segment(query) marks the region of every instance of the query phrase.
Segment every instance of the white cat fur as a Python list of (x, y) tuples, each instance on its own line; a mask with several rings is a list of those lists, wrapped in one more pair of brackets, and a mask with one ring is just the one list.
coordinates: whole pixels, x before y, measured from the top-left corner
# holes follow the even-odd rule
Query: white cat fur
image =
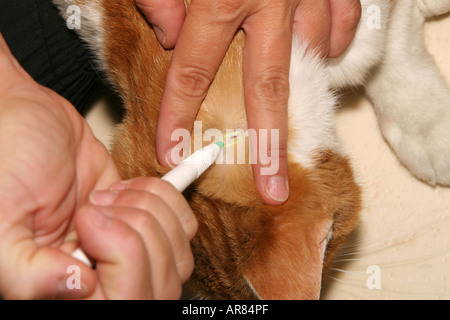
[(426, 50), (424, 42), (423, 27), (426, 18), (432, 14), (442, 14), (450, 11), (450, 0), (435, 0), (431, 1), (421, 0), (414, 1), (408, 0), (397, 0), (391, 18), (390, 26), (388, 30), (386, 50), (382, 62), (373, 73), (367, 85), (367, 92), (373, 102), (382, 133), (400, 160), (414, 175), (432, 185), (437, 184), (450, 185), (450, 91), (439, 71), (433, 59)]

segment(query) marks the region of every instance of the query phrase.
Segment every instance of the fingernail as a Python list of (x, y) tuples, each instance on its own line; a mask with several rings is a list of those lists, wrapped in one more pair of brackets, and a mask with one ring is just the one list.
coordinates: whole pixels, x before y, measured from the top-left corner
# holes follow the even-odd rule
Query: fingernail
[(153, 25), (155, 34), (157, 38), (161, 45), (165, 46), (166, 39), (165, 36), (164, 32), (159, 26)]
[(96, 191), (91, 193), (89, 197), (91, 203), (95, 205), (102, 206), (107, 206), (112, 204), (117, 197), (118, 193), (116, 189), (112, 191)]
[(288, 199), (289, 195), (289, 188), (288, 183), (283, 176), (273, 176), (269, 178), (269, 179), (266, 186), (266, 193), (274, 200), (278, 202), (284, 202)]
[(111, 208), (95, 206), (91, 208), (91, 213), (94, 223), (99, 227), (106, 227), (110, 225), (113, 212)]
[(182, 154), (183, 148), (179, 147), (180, 146), (175, 146), (175, 147), (166, 152), (166, 158), (165, 156), (166, 162), (170, 168), (172, 168), (178, 165), (183, 159), (183, 152)]

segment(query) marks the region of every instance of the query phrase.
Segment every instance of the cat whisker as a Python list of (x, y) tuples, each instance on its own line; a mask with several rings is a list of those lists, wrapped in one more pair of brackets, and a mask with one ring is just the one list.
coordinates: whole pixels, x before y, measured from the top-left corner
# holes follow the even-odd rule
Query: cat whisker
[(353, 271), (341, 269), (339, 268), (332, 268), (334, 267), (330, 268), (330, 271), (335, 271), (343, 273), (347, 273), (349, 274), (353, 273)]

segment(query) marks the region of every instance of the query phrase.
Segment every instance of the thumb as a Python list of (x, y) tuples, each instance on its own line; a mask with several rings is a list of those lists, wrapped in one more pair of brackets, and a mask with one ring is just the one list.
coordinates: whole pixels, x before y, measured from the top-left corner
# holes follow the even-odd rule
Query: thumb
[(135, 0), (136, 4), (149, 22), (153, 25), (156, 36), (163, 47), (168, 49), (174, 47), (177, 39), (182, 27), (186, 13), (186, 11), (183, 0)]
[[(58, 248), (50, 247), (43, 247), (36, 249), (35, 244), (30, 244), (34, 247), (29, 249), (25, 248), (16, 248), (11, 252), (21, 252), (14, 257), (9, 256), (11, 265), (1, 265), (2, 282), (0, 281), (1, 290), (4, 298), (9, 299), (79, 299), (87, 297), (90, 293), (94, 291), (95, 283), (95, 276), (92, 269)], [(24, 242), (16, 245), (23, 246)]]

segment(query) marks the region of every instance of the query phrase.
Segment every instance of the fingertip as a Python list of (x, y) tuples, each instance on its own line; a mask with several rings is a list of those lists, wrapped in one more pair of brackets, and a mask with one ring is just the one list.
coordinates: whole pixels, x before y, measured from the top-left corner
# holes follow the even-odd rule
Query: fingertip
[(330, 36), (330, 45), (328, 57), (331, 58), (336, 58), (340, 56), (345, 52), (352, 42), (357, 30), (361, 18), (362, 10), (361, 2), (358, 0), (331, 0), (330, 2), (332, 26)]
[(289, 182), (288, 178), (282, 175), (278, 174), (273, 176), (262, 176), (256, 179), (256, 185), (260, 195), (263, 202), (269, 205), (276, 206), (282, 205), (289, 199), (290, 191)]
[(271, 151), (271, 156), (269, 164), (263, 164), (259, 162), (253, 165), (253, 173), (256, 186), (263, 202), (269, 205), (278, 206), (283, 204), (288, 201), (290, 194), (289, 176), (287, 159), (284, 154), (284, 152), (280, 150), (278, 151), (270, 149)]
[[(156, 151), (156, 156), (159, 164), (164, 167), (167, 168), (172, 168), (174, 165), (171, 158), (172, 150), (171, 142), (170, 137), (167, 137), (167, 135), (163, 133), (158, 133), (159, 130), (157, 130), (155, 147)], [(158, 124), (158, 127), (160, 127), (160, 124)]]
[(153, 25), (155, 33), (159, 41), (164, 48), (169, 49), (173, 48), (175, 45), (181, 30), (186, 14), (186, 9), (182, 0), (136, 0), (136, 5), (144, 15), (149, 23)]
[(153, 25), (153, 28), (156, 36), (161, 45), (165, 48), (167, 48), (167, 39), (164, 30), (160, 27), (156, 25)]
[(156, 139), (155, 143), (157, 160), (159, 164), (167, 168), (172, 168), (180, 163), (187, 154), (190, 149), (191, 143), (191, 133), (197, 111), (201, 106), (191, 107), (198, 104), (196, 102), (192, 103), (186, 99), (186, 104), (178, 104), (173, 102), (174, 97), (167, 88), (164, 94), (163, 100), (161, 104), (156, 133)]
[(168, 26), (163, 24), (162, 26), (154, 24), (153, 25), (153, 29), (157, 38), (159, 42), (164, 48), (169, 50), (174, 48), (176, 44), (181, 31), (182, 22), (181, 24), (175, 24), (175, 22), (171, 22), (175, 25), (171, 25)]
[(276, 175), (268, 178), (265, 184), (265, 191), (273, 201), (278, 203), (282, 203), (286, 202), (289, 196), (289, 185), (288, 181), (285, 177), (278, 175)]
[(294, 28), (300, 40), (309, 44), (308, 48), (319, 56), (323, 58), (327, 57), (329, 53), (330, 47), (331, 17), (330, 1), (323, 1), (303, 0), (297, 8), (294, 17)]

